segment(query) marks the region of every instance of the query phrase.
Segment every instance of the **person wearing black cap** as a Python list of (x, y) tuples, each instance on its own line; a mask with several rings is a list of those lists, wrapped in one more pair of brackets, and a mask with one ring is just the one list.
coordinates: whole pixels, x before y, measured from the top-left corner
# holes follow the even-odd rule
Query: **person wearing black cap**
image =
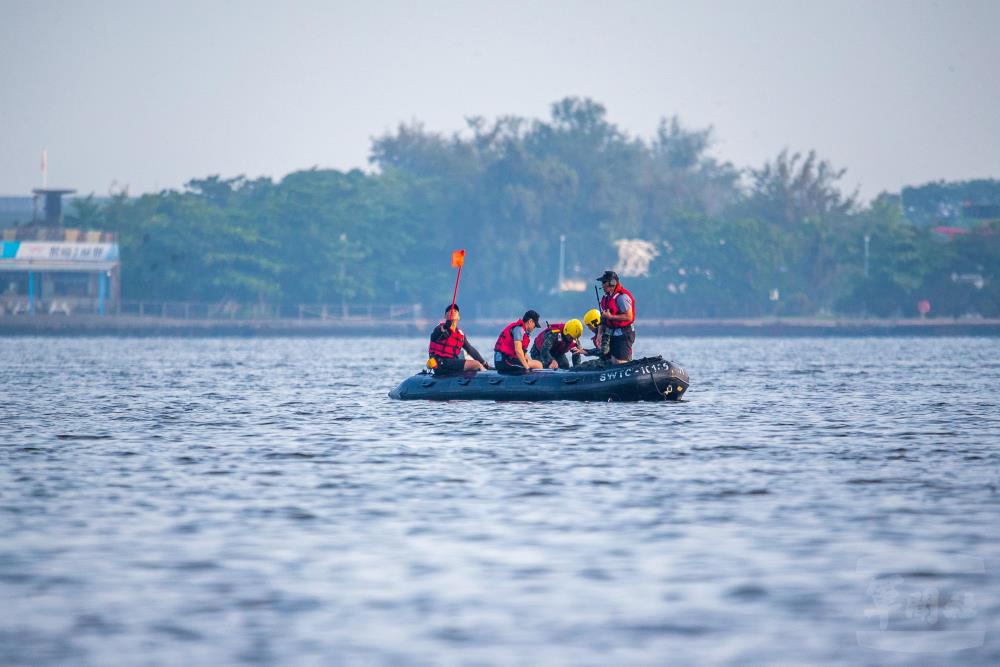
[(530, 334), (538, 325), (540, 317), (535, 310), (527, 310), (521, 318), (507, 325), (500, 334), (495, 345), (495, 359), (494, 366), (498, 372), (515, 374), (524, 373), (528, 369), (542, 369), (542, 361), (527, 358), (526, 353), (530, 340)]
[[(632, 347), (635, 337), (634, 325), (635, 315), (635, 300), (632, 294), (621, 286), (617, 273), (609, 270), (596, 279), (601, 282), (605, 295), (600, 302), (602, 324), (606, 337), (611, 337), (608, 352), (615, 363), (624, 363), (632, 360)], [(603, 344), (608, 345), (607, 341)]]
[[(458, 373), (464, 371), (479, 371), (490, 368), (488, 364), (476, 349), (470, 344), (462, 330), (457, 327), (460, 317), (458, 304), (450, 304), (445, 311), (445, 319), (431, 332), (428, 356), (428, 366), (432, 368), (436, 374)], [(466, 351), (472, 359), (465, 358)]]

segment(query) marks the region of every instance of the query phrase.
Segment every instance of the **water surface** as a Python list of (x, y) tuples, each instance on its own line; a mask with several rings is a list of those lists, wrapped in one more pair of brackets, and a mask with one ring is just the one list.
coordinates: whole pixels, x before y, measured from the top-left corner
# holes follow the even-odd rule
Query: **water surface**
[(636, 355), (663, 353), (689, 370), (693, 384), (685, 402), (658, 404), (529, 404), (396, 402), (385, 396), (397, 382), (418, 369), (427, 344), (417, 339), (72, 339), (10, 338), (0, 343), (0, 665), (293, 664), (831, 664), (1000, 664), (1000, 435), (1000, 338), (695, 339), (639, 337)]

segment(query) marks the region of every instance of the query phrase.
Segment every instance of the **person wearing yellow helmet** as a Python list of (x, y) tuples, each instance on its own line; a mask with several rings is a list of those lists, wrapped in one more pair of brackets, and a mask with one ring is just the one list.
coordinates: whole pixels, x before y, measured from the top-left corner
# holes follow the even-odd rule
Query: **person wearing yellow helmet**
[(571, 353), (573, 357), (573, 365), (578, 365), (581, 352), (579, 345), (579, 339), (583, 332), (583, 326), (580, 320), (574, 319), (564, 323), (550, 324), (535, 337), (531, 350), (531, 358), (541, 362), (544, 367), (552, 369), (560, 368), (567, 369), (571, 366), (567, 357), (567, 353)]
[(601, 313), (596, 309), (591, 309), (584, 315), (583, 320), (589, 330), (593, 334), (591, 341), (594, 347), (580, 350), (583, 356), (603, 357), (601, 340), (602, 334), (600, 330), (601, 320)]

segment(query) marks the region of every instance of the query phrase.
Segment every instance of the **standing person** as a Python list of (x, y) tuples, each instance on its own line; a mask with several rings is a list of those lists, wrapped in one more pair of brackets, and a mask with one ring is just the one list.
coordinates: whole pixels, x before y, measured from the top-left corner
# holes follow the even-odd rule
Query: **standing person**
[(634, 325), (635, 315), (635, 301), (633, 295), (620, 284), (617, 273), (613, 271), (605, 271), (603, 275), (597, 279), (601, 282), (605, 295), (600, 301), (601, 319), (606, 337), (610, 335), (610, 347), (607, 341), (603, 341), (614, 363), (626, 363), (632, 359), (632, 347), (635, 337)]
[(557, 368), (567, 369), (571, 366), (566, 354), (571, 352), (574, 366), (579, 363), (582, 352), (579, 347), (579, 339), (583, 331), (582, 323), (575, 318), (565, 323), (550, 324), (540, 333), (536, 336), (530, 352), (532, 359), (540, 361), (543, 368), (557, 369)]
[[(458, 328), (458, 322), (460, 318), (459, 308), (457, 304), (447, 306), (445, 313), (445, 320), (438, 324), (431, 334), (428, 355), (429, 359), (428, 365), (433, 367), (436, 374), (458, 373), (464, 371), (480, 371), (490, 368), (485, 360), (475, 348), (470, 344), (462, 330)], [(466, 351), (473, 359), (465, 358)]]
[(523, 373), (528, 369), (539, 369), (543, 366), (540, 361), (528, 359), (525, 354), (530, 342), (530, 333), (537, 327), (540, 316), (535, 310), (527, 310), (521, 318), (507, 325), (500, 334), (495, 345), (495, 367), (498, 372), (514, 374)]

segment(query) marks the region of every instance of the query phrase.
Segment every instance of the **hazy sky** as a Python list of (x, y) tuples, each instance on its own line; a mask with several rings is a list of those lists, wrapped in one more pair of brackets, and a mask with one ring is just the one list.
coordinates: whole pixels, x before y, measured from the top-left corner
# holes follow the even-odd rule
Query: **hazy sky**
[(389, 2), (385, 1), (197, 2), (56, 2), (0, 0), (0, 194), (26, 194), (41, 183), (40, 154), (48, 149), (49, 183), (104, 194), (115, 180), (135, 193), (179, 187), (189, 179), (215, 174), (279, 177), (305, 167), (367, 168), (370, 139), (414, 118), (434, 130), (456, 132), (470, 115), (548, 117), (550, 103), (568, 95), (589, 96), (607, 107), (610, 120), (633, 135), (651, 137), (660, 118), (677, 114), (688, 127), (715, 127), (714, 155), (742, 167), (759, 165), (785, 148), (818, 153), (848, 171), (844, 184), (867, 195), (933, 180), (1000, 176), (1000, 1), (726, 2), (511, 2)]

